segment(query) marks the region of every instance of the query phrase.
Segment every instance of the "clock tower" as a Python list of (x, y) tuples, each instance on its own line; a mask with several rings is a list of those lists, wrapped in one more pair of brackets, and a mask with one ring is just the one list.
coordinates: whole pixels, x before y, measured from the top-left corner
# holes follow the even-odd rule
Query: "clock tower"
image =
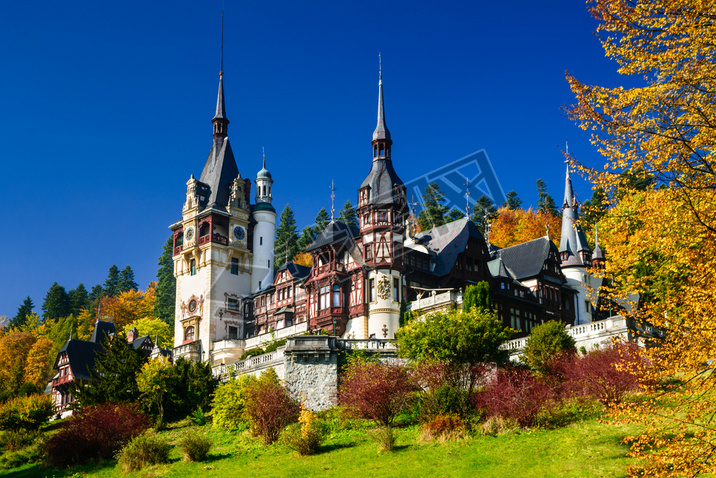
[(198, 361), (212, 360), (212, 343), (228, 338), (238, 338), (243, 332), (243, 318), (240, 312), (240, 299), (250, 292), (252, 254), (249, 247), (250, 190), (251, 182), (239, 173), (227, 133), (229, 123), (225, 108), (222, 70), (220, 74), (216, 111), (213, 120), (213, 137), (212, 146), (199, 180), (192, 175), (187, 183), (187, 191), (181, 220), (172, 225), (174, 272), (176, 278), (175, 355)]

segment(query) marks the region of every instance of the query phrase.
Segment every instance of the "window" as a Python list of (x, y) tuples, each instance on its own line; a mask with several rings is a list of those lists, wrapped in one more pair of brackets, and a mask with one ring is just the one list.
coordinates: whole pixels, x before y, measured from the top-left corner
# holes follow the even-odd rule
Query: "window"
[(398, 278), (394, 278), (393, 281), (393, 289), (394, 301), (396, 302), (400, 302), (400, 281)]
[(258, 286), (259, 289), (261, 289), (261, 281), (259, 281)]
[(260, 239), (260, 241), (259, 245), (263, 245), (263, 238), (262, 236), (258, 239)]
[(175, 247), (178, 247), (183, 245), (183, 239), (184, 237), (183, 232), (181, 232), (177, 234), (176, 238)]
[(228, 298), (228, 302), (227, 307), (230, 310), (238, 311), (239, 309), (239, 300), (235, 298)]
[(228, 338), (232, 340), (234, 340), (238, 339), (238, 328), (233, 326), (229, 326), (228, 329)]
[(340, 287), (338, 284), (334, 284), (332, 290), (332, 306), (335, 307), (339, 307), (341, 306), (340, 297)]
[(372, 260), (372, 248), (370, 243), (365, 245), (365, 257), (366, 261), (368, 261)]
[(325, 286), (320, 288), (319, 295), (319, 310), (322, 310), (327, 308), (328, 306), (329, 292), (329, 286)]
[(238, 259), (236, 258), (232, 258), (231, 261), (231, 274), (236, 275), (238, 275)]
[(193, 326), (190, 326), (185, 329), (185, 342), (195, 341), (194, 340), (195, 334), (195, 330)]
[(269, 268), (270, 270), (271, 264), (270, 260), (271, 259), (267, 260), (267, 268)]
[(370, 292), (369, 301), (371, 302), (375, 302), (375, 279), (370, 278), (369, 283), (369, 294)]
[(190, 273), (192, 276), (197, 274), (196, 261), (195, 259), (191, 259), (190, 264)]

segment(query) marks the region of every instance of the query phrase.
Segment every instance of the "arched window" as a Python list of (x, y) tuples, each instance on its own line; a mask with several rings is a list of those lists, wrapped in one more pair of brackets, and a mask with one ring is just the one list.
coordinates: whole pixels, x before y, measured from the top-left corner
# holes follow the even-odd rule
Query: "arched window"
[(339, 307), (341, 306), (340, 297), (340, 287), (338, 284), (334, 284), (332, 288), (332, 306), (335, 307)]
[(195, 334), (195, 330), (193, 326), (188, 326), (185, 330), (185, 342), (189, 342), (194, 341)]

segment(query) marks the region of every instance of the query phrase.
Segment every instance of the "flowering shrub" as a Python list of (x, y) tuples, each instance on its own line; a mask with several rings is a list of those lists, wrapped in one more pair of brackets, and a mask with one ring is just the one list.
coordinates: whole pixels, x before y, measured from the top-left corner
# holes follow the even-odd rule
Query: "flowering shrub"
[(487, 417), (498, 416), (515, 422), (522, 427), (529, 427), (534, 425), (536, 416), (543, 408), (551, 406), (554, 402), (554, 396), (550, 387), (543, 381), (535, 377), (529, 370), (519, 369), (498, 370), (493, 381), (485, 387), (483, 391), (474, 394), (474, 403), (476, 408), (484, 412)]
[(59, 432), (43, 444), (41, 448), (45, 464), (49, 466), (60, 468), (92, 461), (112, 458), (119, 450), (133, 438), (139, 435), (149, 427), (149, 419), (135, 406), (108, 402), (86, 410), (81, 413), (70, 418)]
[(12, 399), (4, 403), (0, 408), (0, 430), (38, 430), (43, 423), (47, 422), (54, 412), (54, 408), (52, 400), (49, 396), (41, 395), (31, 395), (24, 397), (20, 397)]
[(418, 390), (405, 367), (377, 362), (353, 362), (346, 367), (344, 377), (339, 392), (339, 402), (346, 407), (349, 412), (359, 418), (373, 419), (378, 424), (384, 426), (390, 426), (396, 415), (408, 405), (411, 392)]
[(299, 410), (297, 402), (290, 397), (285, 389), (280, 383), (274, 369), (268, 369), (254, 382), (249, 383), (247, 387), (247, 399), (244, 406), (244, 411), (250, 422), (251, 431), (254, 436), (261, 436), (265, 444), (271, 444), (277, 441), (283, 428), (297, 419)]

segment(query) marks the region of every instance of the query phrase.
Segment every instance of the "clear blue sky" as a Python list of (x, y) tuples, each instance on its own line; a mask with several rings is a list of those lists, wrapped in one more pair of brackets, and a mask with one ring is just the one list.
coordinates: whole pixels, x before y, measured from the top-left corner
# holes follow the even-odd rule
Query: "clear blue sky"
[[(486, 149), (504, 191), (516, 190), (527, 206), (536, 202), (535, 180), (542, 177), (558, 204), (563, 195), (564, 167), (560, 149), (568, 139), (571, 151), (585, 163), (599, 167), (603, 162), (582, 131), (566, 118), (560, 108), (574, 101), (564, 78), (566, 69), (588, 83), (615, 85), (622, 83), (593, 33), (596, 27), (583, 2), (518, 0), (510, 2), (320, 1), (306, 2), (284, 1), (241, 2), (225, 0), (225, 85), (230, 138), (242, 176), (253, 178), (260, 168), (263, 145), (274, 180), (274, 201), (278, 211), (290, 202), (300, 228), (311, 222), (321, 207), (330, 208), (330, 182), (335, 179), (339, 208), (348, 198), (355, 203), (357, 188), (369, 171), (377, 95), (377, 53), (382, 50), (387, 123), (394, 139), (393, 162), (404, 182), (480, 149)], [(211, 144), (211, 125), (218, 81), (221, 1), (67, 1), (0, 2), (0, 98), (0, 154), (4, 176), (0, 205), (2, 261), (0, 267), (0, 314), (12, 317), (26, 295), (33, 297), (38, 314), (48, 287), (56, 280), (68, 290), (83, 282), (87, 288), (104, 281), (110, 265), (132, 265), (142, 289), (155, 277), (157, 259), (169, 232), (167, 226), (179, 219), (189, 174), (200, 174)], [(582, 201), (590, 197), (589, 185), (577, 178), (574, 185)]]

